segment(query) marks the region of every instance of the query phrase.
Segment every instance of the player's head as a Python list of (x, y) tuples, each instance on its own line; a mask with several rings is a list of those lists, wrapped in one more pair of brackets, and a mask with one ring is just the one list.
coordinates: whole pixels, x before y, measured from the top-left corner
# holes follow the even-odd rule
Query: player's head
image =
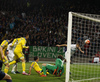
[(35, 59), (33, 60), (38, 62), (39, 61), (39, 57), (35, 56), (34, 58)]
[(76, 44), (77, 47), (81, 46), (78, 44), (81, 42), (77, 41)]
[(12, 41), (16, 38), (13, 34), (12, 36)]
[(27, 34), (29, 33), (25, 34), (25, 38), (28, 39), (29, 38), (29, 34)]
[(57, 59), (58, 58), (61, 58), (59, 59), (63, 60), (63, 56), (62, 55), (58, 55)]
[(5, 38), (8, 40), (12, 40), (13, 36), (9, 35)]
[(17, 38), (23, 37), (23, 34), (21, 33), (20, 32), (17, 36)]

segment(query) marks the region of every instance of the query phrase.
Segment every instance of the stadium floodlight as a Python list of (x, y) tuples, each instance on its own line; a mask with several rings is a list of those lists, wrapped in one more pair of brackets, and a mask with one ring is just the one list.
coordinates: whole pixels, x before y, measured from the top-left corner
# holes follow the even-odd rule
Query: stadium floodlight
[[(68, 22), (68, 26), (67, 43), (67, 52), (65, 53), (65, 57), (67, 62), (66, 63), (66, 75), (65, 82), (71, 82), (69, 81), (78, 82), (84, 82), (85, 80), (90, 82), (95, 80), (100, 79), (100, 65), (98, 59), (100, 55), (98, 52), (100, 52), (100, 15), (90, 14), (81, 13), (69, 12)], [(77, 45), (78, 43), (79, 47), (80, 48), (85, 52), (83, 54), (80, 49), (79, 49), (77, 49)], [(87, 45), (85, 41), (88, 39), (90, 41)], [(74, 44), (75, 45), (74, 48), (74, 50), (72, 46), (70, 45)], [(94, 62), (94, 58), (97, 59), (97, 62)], [(98, 56), (97, 56), (94, 54), (98, 54)], [(69, 63), (72, 62), (72, 64)], [(70, 74), (71, 71), (71, 76)]]

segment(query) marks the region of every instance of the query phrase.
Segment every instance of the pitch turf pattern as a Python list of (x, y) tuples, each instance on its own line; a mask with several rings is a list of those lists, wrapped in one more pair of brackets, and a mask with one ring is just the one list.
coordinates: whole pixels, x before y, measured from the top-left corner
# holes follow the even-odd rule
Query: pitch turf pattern
[[(33, 69), (31, 75), (29, 76), (24, 75), (20, 74), (11, 74), (11, 70), (12, 66), (10, 66), (10, 72), (9, 70), (8, 74), (11, 75), (13, 82), (65, 82), (65, 74), (60, 77), (55, 77), (55, 76), (50, 74), (46, 77), (40, 77), (39, 73), (38, 75)], [(93, 70), (91, 68), (91, 66), (93, 66), (93, 67), (98, 70), (99, 69), (100, 69), (97, 65), (93, 64), (94, 65), (91, 65), (90, 66), (90, 70), (86, 71), (87, 72), (85, 77), (83, 74), (84, 74), (84, 71), (82, 73), (82, 70), (84, 70), (87, 68), (89, 69), (89, 65), (86, 65), (82, 64), (84, 65), (71, 64), (71, 67), (72, 71), (71, 69), (70, 82), (74, 81), (73, 82), (76, 80), (86, 79), (95, 78), (97, 77), (97, 75), (91, 74), (93, 73), (91, 72), (95, 70), (93, 68)], [(100, 79), (92, 79), (94, 80), (80, 81), (81, 82), (100, 82)], [(30, 63), (26, 63), (26, 72), (28, 73), (30, 65), (32, 64)], [(22, 68), (21, 63), (18, 63), (18, 71), (21, 72), (22, 72)], [(95, 74), (96, 74), (100, 73), (100, 72), (100, 71), (95, 71), (95, 72)], [(39, 64), (42, 69), (42, 65), (40, 62)], [(82, 68), (81, 71), (79, 71), (80, 66)], [(78, 71), (76, 75), (75, 73), (77, 69), (79, 72)], [(75, 69), (74, 70), (72, 69), (74, 66)], [(3, 82), (7, 82), (5, 81), (0, 81)], [(100, 78), (100, 74), (98, 75)], [(76, 67), (78, 68), (75, 68)], [(97, 72), (99, 73), (96, 73)]]

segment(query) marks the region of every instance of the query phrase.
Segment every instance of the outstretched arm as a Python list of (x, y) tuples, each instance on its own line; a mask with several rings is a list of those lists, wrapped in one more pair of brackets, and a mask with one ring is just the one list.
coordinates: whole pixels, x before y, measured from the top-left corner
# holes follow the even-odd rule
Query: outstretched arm
[(67, 46), (67, 44), (63, 44), (59, 45), (55, 45), (59, 47)]
[(18, 39), (14, 39), (12, 43), (13, 44), (9, 46), (11, 47), (14, 46), (14, 45), (17, 40)]
[(82, 50), (79, 45), (80, 44), (76, 44), (76, 47), (83, 53), (85, 52), (83, 51)]
[(32, 67), (30, 65), (29, 72), (29, 76), (31, 73), (31, 71)]

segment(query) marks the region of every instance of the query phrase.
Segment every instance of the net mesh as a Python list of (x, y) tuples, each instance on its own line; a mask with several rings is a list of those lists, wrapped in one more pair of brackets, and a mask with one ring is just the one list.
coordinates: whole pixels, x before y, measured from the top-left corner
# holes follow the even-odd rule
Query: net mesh
[[(90, 80), (94, 79), (92, 78), (96, 79), (100, 77), (100, 65), (98, 61), (100, 55), (99, 51), (100, 53), (100, 22), (97, 22), (95, 20), (100, 20), (100, 15), (86, 14), (83, 13), (79, 14), (78, 12), (78, 14), (83, 16), (83, 17), (77, 15), (73, 14), (72, 17), (72, 36), (71, 45), (74, 45), (72, 44), (76, 45), (76, 49), (75, 49), (73, 54), (72, 55), (73, 49), (72, 51), (73, 46), (71, 48), (71, 59), (70, 72), (71, 70), (70, 80), (78, 81), (79, 80), (84, 82), (84, 80)], [(85, 41), (87, 39), (91, 40), (90, 41), (90, 44), (86, 44)], [(93, 21), (93, 20), (88, 19), (88, 17), (96, 19)], [(84, 15), (85, 16), (87, 17), (84, 18)], [(79, 47), (77, 46), (78, 44), (79, 46)], [(81, 50), (79, 48), (80, 46)], [(81, 52), (84, 51), (84, 53)], [(90, 82), (92, 81), (88, 81)]]

